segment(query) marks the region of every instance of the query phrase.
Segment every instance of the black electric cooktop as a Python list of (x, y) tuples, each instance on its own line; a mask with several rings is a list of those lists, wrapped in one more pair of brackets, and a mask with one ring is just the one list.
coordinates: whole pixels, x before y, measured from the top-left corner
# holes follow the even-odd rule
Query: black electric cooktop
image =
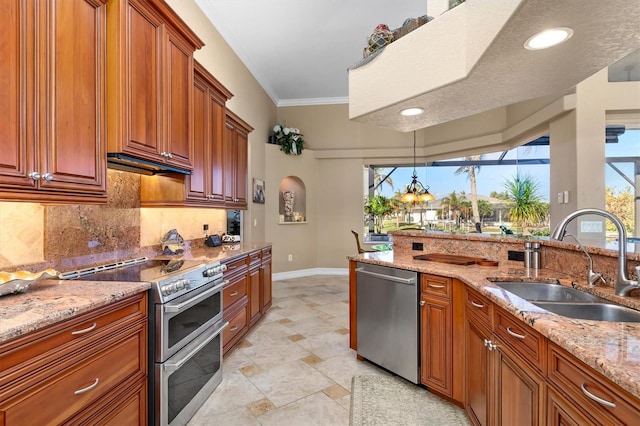
[(140, 258), (120, 262), (88, 268), (76, 271), (67, 272), (60, 275), (60, 279), (72, 279), (98, 281), (152, 282), (156, 282), (174, 276), (178, 276), (182, 273), (188, 272), (199, 266), (203, 266), (203, 262), (194, 260), (175, 260), (177, 259), (164, 260)]

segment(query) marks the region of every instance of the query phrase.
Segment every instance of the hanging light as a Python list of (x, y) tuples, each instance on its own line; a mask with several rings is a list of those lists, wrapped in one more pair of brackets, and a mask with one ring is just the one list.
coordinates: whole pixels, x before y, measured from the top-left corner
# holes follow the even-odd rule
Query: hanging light
[(429, 187), (427, 186), (425, 187), (422, 183), (417, 180), (418, 177), (416, 171), (416, 133), (414, 130), (413, 135), (413, 152), (414, 168), (412, 177), (412, 181), (409, 185), (405, 194), (402, 195), (401, 200), (403, 202), (419, 202), (432, 201), (436, 198), (428, 191)]

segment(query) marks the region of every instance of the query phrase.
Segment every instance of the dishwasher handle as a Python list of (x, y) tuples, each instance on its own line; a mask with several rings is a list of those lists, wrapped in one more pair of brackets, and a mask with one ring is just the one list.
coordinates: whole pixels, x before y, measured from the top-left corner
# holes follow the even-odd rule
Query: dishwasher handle
[(416, 285), (416, 278), (404, 278), (383, 274), (368, 271), (363, 268), (356, 268), (356, 272), (382, 279), (399, 283), (409, 285)]

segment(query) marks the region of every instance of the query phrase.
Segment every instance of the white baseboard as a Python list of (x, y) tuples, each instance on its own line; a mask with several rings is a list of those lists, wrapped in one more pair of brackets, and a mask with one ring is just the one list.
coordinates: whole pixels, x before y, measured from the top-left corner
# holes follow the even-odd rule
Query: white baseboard
[(348, 276), (348, 268), (312, 268), (300, 270), (277, 273), (272, 274), (272, 280), (276, 281), (297, 278), (320, 275)]

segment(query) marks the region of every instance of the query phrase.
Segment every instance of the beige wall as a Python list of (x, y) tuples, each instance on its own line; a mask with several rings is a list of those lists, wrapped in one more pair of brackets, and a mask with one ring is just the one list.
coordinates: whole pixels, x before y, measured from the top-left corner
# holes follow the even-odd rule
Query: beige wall
[[(273, 243), (273, 272), (281, 272), (315, 268), (346, 268), (346, 254), (355, 253), (355, 243), (349, 229), (362, 229), (362, 198), (364, 194), (363, 164), (382, 164), (386, 161), (410, 163), (412, 159), (412, 134), (399, 133), (348, 120), (348, 105), (309, 106), (277, 108), (263, 89), (192, 0), (167, 0), (170, 5), (204, 41), (206, 47), (196, 52), (196, 58), (235, 95), (227, 105), (255, 129), (249, 136), (249, 186), (253, 177), (265, 180), (266, 204), (255, 204), (249, 201), (249, 208), (244, 215), (244, 236), (246, 241), (269, 241)], [(505, 143), (505, 128), (511, 139), (530, 131), (560, 133), (569, 145), (555, 147), (552, 159), (552, 192), (560, 188), (579, 191), (578, 183), (585, 180), (586, 171), (578, 172), (578, 162), (563, 168), (564, 160), (572, 154), (587, 162), (592, 157), (588, 151), (577, 154), (588, 134), (576, 127), (589, 122), (588, 129), (604, 129), (604, 110), (640, 110), (640, 83), (606, 85), (602, 75), (595, 75), (597, 85), (607, 86), (596, 96), (594, 89), (577, 90), (579, 112), (572, 116), (561, 110), (551, 120), (539, 112), (561, 96), (550, 96), (491, 111), (418, 131), (417, 143), (419, 161), (430, 160), (476, 151), (475, 146), (498, 146)], [(141, 209), (141, 244), (153, 243), (162, 235), (163, 227), (175, 225), (187, 239), (199, 236), (203, 221), (209, 221), (211, 231), (216, 230), (221, 213), (204, 209)], [(12, 250), (20, 244), (28, 246), (22, 251), (39, 259), (43, 252), (31, 247), (33, 240), (37, 247), (45, 228), (39, 206), (26, 204), (17, 208), (26, 214), (8, 215), (13, 207), (8, 203), (0, 203), (0, 252), (15, 254)], [(279, 183), (285, 176), (298, 176), (305, 184), (307, 191), (307, 224), (278, 225)], [(278, 146), (265, 143), (276, 121), (300, 128), (305, 137), (307, 148), (301, 156), (288, 156), (278, 150)], [(582, 98), (601, 104), (598, 110), (584, 114)], [(566, 213), (552, 202), (552, 217)], [(592, 113), (597, 115), (598, 123), (591, 123)], [(17, 230), (21, 240), (12, 240)], [(287, 261), (288, 254), (293, 254), (293, 261)], [(532, 120), (538, 114), (545, 118)]]

